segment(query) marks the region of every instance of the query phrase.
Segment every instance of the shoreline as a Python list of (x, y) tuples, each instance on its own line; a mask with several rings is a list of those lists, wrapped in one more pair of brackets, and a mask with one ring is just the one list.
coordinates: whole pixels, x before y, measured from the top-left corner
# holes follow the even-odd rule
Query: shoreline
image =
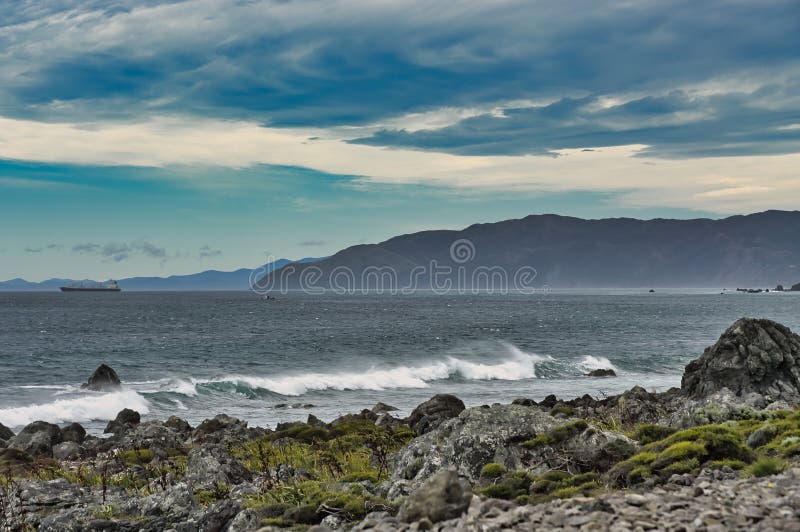
[[(194, 426), (175, 416), (163, 421), (143, 421), (137, 412), (125, 408), (106, 427), (108, 438), (88, 436), (78, 423), (62, 427), (41, 422), (30, 424), (16, 435), (0, 426), (0, 468), (4, 473), (0, 488), (3, 518), (13, 526), (47, 530), (226, 530), (232, 532), (263, 529), (492, 530), (505, 528), (694, 529), (733, 529), (782, 528), (796, 522), (800, 512), (800, 381), (800, 337), (773, 321), (744, 319), (736, 322), (698, 359), (687, 366), (681, 387), (657, 394), (638, 387), (600, 400), (587, 396), (564, 400), (551, 395), (540, 402), (525, 398), (468, 408), (456, 396), (439, 394), (417, 406), (408, 417), (399, 417), (395, 408), (385, 403), (326, 422), (310, 414), (304, 422), (281, 423), (273, 430), (247, 426), (247, 422), (222, 414)], [(90, 378), (87, 386), (120, 385), (106, 368), (102, 379)]]

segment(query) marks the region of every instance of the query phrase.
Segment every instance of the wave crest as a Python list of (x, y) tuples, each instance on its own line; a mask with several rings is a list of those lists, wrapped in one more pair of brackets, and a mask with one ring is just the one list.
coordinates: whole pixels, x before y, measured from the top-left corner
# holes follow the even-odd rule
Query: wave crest
[(41, 420), (56, 423), (113, 419), (123, 408), (131, 408), (145, 415), (149, 412), (149, 402), (135, 391), (130, 389), (106, 394), (94, 394), (71, 399), (59, 399), (53, 402), (26, 406), (0, 409), (0, 422), (11, 427), (18, 427), (26, 425), (34, 421)]
[(299, 396), (311, 391), (330, 390), (372, 390), (377, 391), (389, 389), (418, 388), (427, 388), (432, 381), (442, 380), (457, 376), (469, 380), (505, 380), (512, 381), (536, 378), (535, 364), (546, 359), (540, 356), (524, 352), (509, 344), (504, 344), (509, 355), (508, 359), (496, 364), (479, 363), (448, 355), (444, 360), (420, 366), (404, 366), (385, 369), (373, 368), (363, 372), (323, 373), (309, 373), (298, 375), (279, 376), (274, 378), (233, 375), (216, 379), (192, 381), (198, 386), (225, 383), (242, 384), (255, 389), (262, 389), (285, 396)]

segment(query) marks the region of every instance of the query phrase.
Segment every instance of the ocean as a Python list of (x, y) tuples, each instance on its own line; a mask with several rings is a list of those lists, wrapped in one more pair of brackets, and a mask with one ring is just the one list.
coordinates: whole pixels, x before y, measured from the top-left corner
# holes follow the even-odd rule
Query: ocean
[[(286, 295), (267, 301), (252, 293), (0, 293), (0, 422), (15, 430), (37, 419), (58, 423), (79, 421), (96, 435), (121, 408), (134, 408), (146, 419), (164, 419), (174, 413), (193, 424), (222, 412), (246, 419), (252, 425), (273, 426), (279, 421), (304, 420), (309, 413), (325, 420), (373, 406), (378, 400), (395, 406), (404, 414), (435, 393), (454, 393), (469, 406), (510, 401), (519, 396), (539, 400), (550, 394), (569, 399), (586, 394), (600, 397), (617, 393), (636, 385), (660, 391), (679, 385), (684, 365), (701, 354), (737, 317), (769, 317), (800, 331), (800, 293), (747, 294), (702, 290), (648, 292), (644, 290), (556, 291), (534, 294), (416, 295)], [(116, 369), (125, 386), (117, 393), (86, 392), (79, 388), (101, 362)], [(613, 367), (617, 378), (588, 378), (586, 371)]]

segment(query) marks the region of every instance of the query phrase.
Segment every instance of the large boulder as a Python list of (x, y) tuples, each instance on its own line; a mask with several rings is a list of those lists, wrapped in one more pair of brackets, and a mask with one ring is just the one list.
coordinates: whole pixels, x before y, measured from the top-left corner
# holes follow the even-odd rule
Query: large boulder
[(116, 372), (109, 366), (105, 364), (101, 364), (92, 374), (89, 378), (87, 383), (82, 384), (82, 388), (97, 391), (114, 391), (121, 388), (121, 382)]
[(456, 418), (446, 421), (437, 428), (411, 441), (398, 453), (391, 481), (410, 481), (410, 487), (414, 489), (442, 468), (451, 468), (472, 482), (476, 482), (480, 475), (481, 468), (488, 463), (498, 463), (506, 465), (510, 469), (519, 469), (523, 467), (524, 458), (527, 453), (519, 444), (563, 422), (539, 409), (517, 405), (494, 405), (489, 408), (472, 408), (465, 410)]
[(204, 420), (191, 432), (191, 440), (196, 443), (218, 443), (226, 446), (239, 443), (262, 436), (268, 431), (256, 427), (252, 428), (248, 428), (248, 422), (222, 413), (213, 418)]
[(183, 478), (197, 487), (212, 488), (218, 484), (229, 485), (235, 485), (251, 479), (251, 474), (225, 447), (215, 444), (206, 444), (192, 450), (188, 454)]
[(139, 413), (131, 409), (125, 408), (119, 412), (114, 420), (109, 421), (104, 431), (106, 433), (121, 434), (132, 428), (140, 423), (141, 417)]
[(15, 448), (20, 449), (31, 455), (39, 455), (52, 456), (52, 450), (53, 446), (63, 441), (63, 436), (60, 428), (56, 425), (42, 421), (36, 421), (31, 423), (21, 430), (19, 434), (9, 440), (9, 446)]
[(461, 412), (465, 410), (465, 404), (458, 398), (449, 394), (437, 394), (427, 401), (417, 406), (412, 412), (406, 421), (411, 428), (420, 435), (427, 433), (441, 425), (445, 421), (457, 417)]
[(86, 432), (83, 426), (78, 423), (70, 423), (70, 424), (62, 428), (63, 441), (68, 442), (74, 442), (79, 444), (83, 442), (86, 436)]
[(472, 500), (473, 495), (470, 483), (463, 479), (453, 470), (442, 470), (433, 476), (408, 497), (398, 512), (398, 519), (406, 523), (427, 519), (432, 523), (436, 523), (450, 519), (458, 518), (466, 512)]
[(763, 396), (770, 402), (782, 400), (792, 405), (800, 405), (800, 337), (788, 328), (771, 320), (744, 318), (738, 320), (726, 330), (715, 344), (705, 349), (703, 355), (686, 366), (682, 381), (681, 389), (683, 394), (694, 399), (705, 398), (725, 388), (740, 397), (755, 393)]

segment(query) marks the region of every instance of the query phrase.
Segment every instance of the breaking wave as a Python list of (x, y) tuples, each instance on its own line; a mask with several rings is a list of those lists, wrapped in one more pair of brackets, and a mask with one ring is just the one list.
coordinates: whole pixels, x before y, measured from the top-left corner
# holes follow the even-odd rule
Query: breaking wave
[(523, 352), (511, 344), (504, 344), (508, 354), (507, 358), (496, 363), (482, 363), (451, 356), (427, 364), (382, 368), (374, 367), (365, 371), (357, 372), (323, 373), (316, 372), (294, 375), (267, 377), (232, 375), (214, 379), (192, 379), (192, 394), (184, 386), (172, 388), (168, 391), (195, 396), (198, 388), (222, 391), (227, 390), (251, 396), (249, 391), (262, 390), (285, 396), (299, 396), (311, 391), (330, 390), (379, 390), (413, 388), (428, 388), (430, 382), (452, 378), (459, 378), (467, 380), (505, 380), (512, 381), (536, 378), (535, 364), (548, 359), (537, 355)]
[(598, 357), (587, 355), (582, 358), (580, 362), (581, 366), (584, 370), (589, 371), (601, 369), (610, 369), (616, 372), (620, 371), (605, 357)]
[(149, 413), (149, 402), (134, 390), (124, 390), (118, 392), (103, 394), (95, 394), (69, 399), (59, 399), (53, 402), (26, 406), (0, 409), (0, 423), (12, 427), (22, 426), (38, 420), (43, 420), (53, 423), (77, 421), (83, 422), (88, 421), (113, 419), (119, 411), (125, 408), (131, 408), (143, 414)]

